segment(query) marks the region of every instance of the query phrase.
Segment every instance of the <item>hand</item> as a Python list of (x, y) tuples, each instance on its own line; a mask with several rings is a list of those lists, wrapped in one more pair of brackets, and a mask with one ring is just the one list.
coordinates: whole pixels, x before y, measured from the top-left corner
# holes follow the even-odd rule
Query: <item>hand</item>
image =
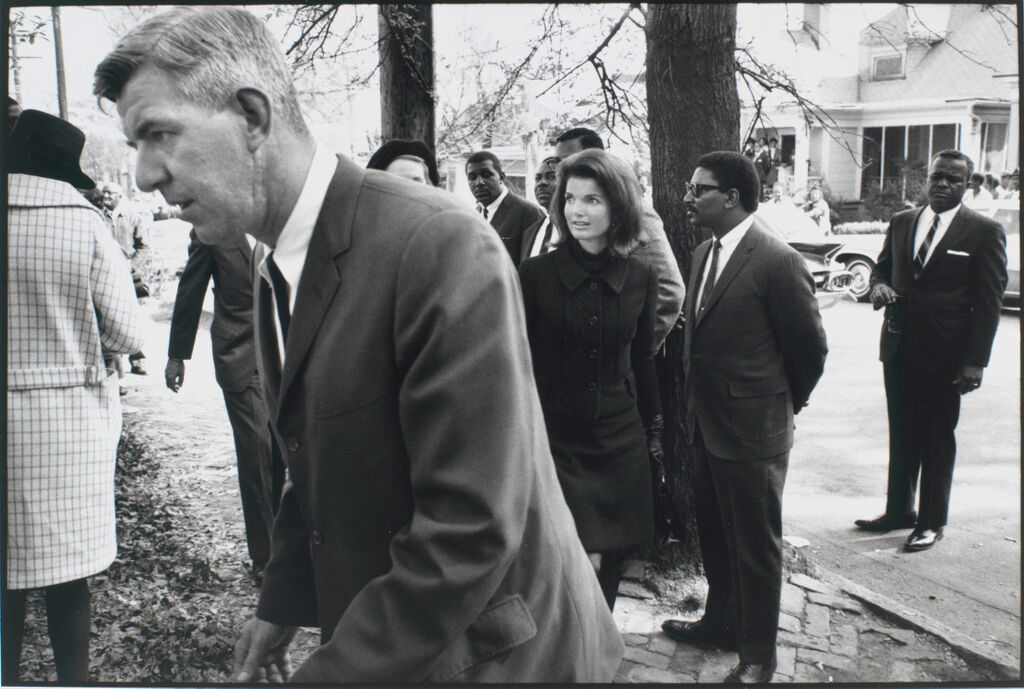
[(164, 371), (165, 381), (166, 386), (175, 393), (179, 391), (184, 379), (185, 369), (183, 361), (180, 359), (169, 358)]
[(661, 433), (656, 434), (652, 434), (647, 437), (647, 447), (649, 456), (660, 463), (664, 459), (664, 454)]
[(967, 365), (963, 365), (953, 382), (958, 388), (959, 394), (963, 395), (979, 388), (982, 380), (983, 368), (979, 366)]
[(235, 648), (233, 673), (231, 681), (243, 683), (263, 680), (272, 683), (281, 683), (288, 680), (291, 674), (291, 668), (288, 648), (297, 631), (297, 627), (274, 624), (254, 617), (246, 622)]
[(664, 418), (660, 413), (650, 418), (645, 429), (649, 456), (660, 463), (664, 456), (662, 440), (664, 425)]
[(899, 297), (896, 291), (890, 286), (884, 283), (877, 283), (872, 289), (870, 295), (870, 299), (875, 309), (881, 308), (883, 306), (895, 302)]

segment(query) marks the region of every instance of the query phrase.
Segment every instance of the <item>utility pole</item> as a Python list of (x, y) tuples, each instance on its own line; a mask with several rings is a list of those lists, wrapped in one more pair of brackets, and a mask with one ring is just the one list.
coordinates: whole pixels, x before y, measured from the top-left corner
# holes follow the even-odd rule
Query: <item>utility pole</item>
[(51, 8), (53, 28), (55, 53), (58, 97), (59, 115), (62, 119), (67, 120), (68, 116), (67, 97), (65, 79), (62, 38), (60, 19), (60, 8), (55, 6)]
[(13, 97), (20, 103), (22, 100), (21, 95), (20, 62), (18, 52), (18, 26), (23, 18), (20, 16), (16, 17), (12, 16), (9, 28), (9, 54), (13, 78)]

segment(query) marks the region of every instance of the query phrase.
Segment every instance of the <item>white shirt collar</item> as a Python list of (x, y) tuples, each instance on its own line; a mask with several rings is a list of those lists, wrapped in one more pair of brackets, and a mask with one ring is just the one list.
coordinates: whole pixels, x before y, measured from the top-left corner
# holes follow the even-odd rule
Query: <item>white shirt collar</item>
[[(311, 238), (327, 192), (337, 166), (337, 158), (318, 147), (315, 151), (302, 190), (290, 215), (277, 240), (274, 250), (274, 260), (289, 286), (289, 309), (294, 312), (297, 291)], [(269, 281), (269, 274), (266, 270), (264, 258), (259, 267), (260, 274)]]
[[(724, 251), (727, 247), (730, 251), (740, 242), (752, 225), (754, 216), (750, 214), (719, 240)], [(723, 261), (718, 264), (723, 266)]]
[(503, 183), (502, 187), (502, 191), (496, 199), (486, 206), (487, 212), (487, 217), (488, 221), (492, 220), (496, 211), (509, 192), (507, 187)]

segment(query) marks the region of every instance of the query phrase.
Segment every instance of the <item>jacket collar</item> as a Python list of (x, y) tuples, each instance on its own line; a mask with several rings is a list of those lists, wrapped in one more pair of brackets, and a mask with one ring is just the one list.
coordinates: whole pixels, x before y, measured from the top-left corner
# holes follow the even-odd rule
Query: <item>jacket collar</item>
[[(569, 243), (571, 239), (561, 245), (552, 254), (556, 269), (560, 279), (568, 291), (576, 291), (591, 275), (584, 268), (572, 255)], [(617, 294), (621, 293), (625, 283), (627, 263), (624, 258), (612, 253), (608, 265), (599, 272), (593, 275), (605, 283)]]

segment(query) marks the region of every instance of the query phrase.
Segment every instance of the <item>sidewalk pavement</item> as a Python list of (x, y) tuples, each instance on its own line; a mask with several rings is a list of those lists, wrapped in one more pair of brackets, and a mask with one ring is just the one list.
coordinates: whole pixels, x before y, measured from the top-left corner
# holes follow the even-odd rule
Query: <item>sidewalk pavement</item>
[[(950, 630), (921, 619), (910, 620), (897, 604), (830, 573), (816, 573), (817, 578), (793, 571), (783, 584), (778, 640), (778, 666), (773, 683), (980, 682), (1021, 678), (1019, 668), (1008, 658), (994, 657), (987, 648)], [(669, 618), (697, 619), (699, 613), (682, 614), (642, 586), (652, 564), (635, 560), (628, 565), (613, 614), (626, 642), (626, 654), (615, 681), (622, 683), (719, 683), (738, 661), (736, 653), (675, 642), (660, 631), (661, 622)]]

